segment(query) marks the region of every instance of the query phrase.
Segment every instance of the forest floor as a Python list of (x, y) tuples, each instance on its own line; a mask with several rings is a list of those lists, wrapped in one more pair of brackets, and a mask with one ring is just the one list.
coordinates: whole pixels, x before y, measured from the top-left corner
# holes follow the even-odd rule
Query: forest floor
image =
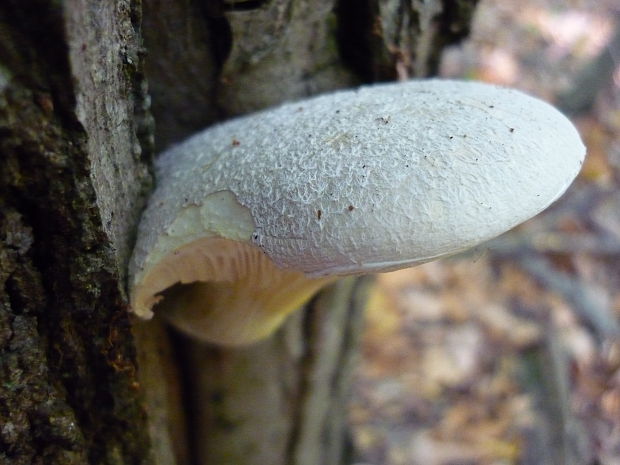
[(620, 32), (620, 6), (616, 0), (524, 0), (517, 2), (481, 0), (470, 40), (445, 53), (441, 75), (482, 80), (517, 87), (555, 104), (571, 115), (589, 151), (582, 173), (566, 195), (544, 213), (515, 230), (467, 254), (399, 272), (380, 275), (370, 301), (351, 414), (357, 465), (620, 465)]

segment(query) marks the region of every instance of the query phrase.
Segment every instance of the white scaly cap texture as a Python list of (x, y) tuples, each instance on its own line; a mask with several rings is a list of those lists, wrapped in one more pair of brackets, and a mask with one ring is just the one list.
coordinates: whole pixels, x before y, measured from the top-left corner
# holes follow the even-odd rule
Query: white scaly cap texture
[[(157, 163), (157, 187), (144, 214), (130, 270), (134, 312), (148, 316), (151, 308), (136, 299), (136, 290), (164, 257), (202, 237), (219, 237), (258, 247), (280, 269), (300, 271), (309, 278), (392, 270), (407, 267), (466, 249), (508, 230), (546, 208), (564, 192), (580, 170), (586, 150), (570, 121), (549, 104), (514, 90), (481, 83), (444, 80), (423, 80), (377, 85), (333, 93), (263, 111), (209, 128), (162, 154)], [(191, 282), (191, 273), (178, 281)]]

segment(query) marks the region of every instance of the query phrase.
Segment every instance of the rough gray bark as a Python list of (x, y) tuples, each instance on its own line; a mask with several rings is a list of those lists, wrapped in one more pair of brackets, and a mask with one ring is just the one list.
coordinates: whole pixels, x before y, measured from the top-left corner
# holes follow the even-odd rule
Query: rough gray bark
[[(120, 1), (70, 0), (53, 4), (39, 0), (7, 0), (0, 5), (0, 434), (0, 464), (227, 464), (334, 464), (346, 462), (346, 396), (366, 283), (347, 279), (319, 296), (277, 335), (252, 349), (232, 351), (202, 346), (169, 334), (157, 321), (130, 328), (124, 288), (125, 271), (138, 217), (150, 184), (149, 170), (152, 139), (160, 149), (215, 121), (284, 101), (359, 83), (433, 73), (441, 47), (466, 33), (475, 0), (431, 1), (375, 0), (165, 1)], [(148, 78), (157, 130), (150, 124), (143, 66)], [(140, 382), (137, 378), (134, 337), (138, 344)], [(141, 6), (146, 10), (141, 31)]]
[(147, 133), (144, 105), (145, 97), (140, 65), (140, 12), (135, 3), (68, 0), (62, 4), (29, 0), (1, 2), (0, 7), (0, 388), (0, 464), (147, 464), (148, 440), (135, 372), (134, 352), (123, 288), (123, 276), (134, 229), (148, 185), (149, 145), (140, 135)]

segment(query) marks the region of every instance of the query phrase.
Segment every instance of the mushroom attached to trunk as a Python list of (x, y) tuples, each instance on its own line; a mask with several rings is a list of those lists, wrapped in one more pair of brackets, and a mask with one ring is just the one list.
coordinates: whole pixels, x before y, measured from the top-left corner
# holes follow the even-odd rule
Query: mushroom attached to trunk
[(568, 120), (550, 105), (517, 91), (480, 83), (440, 80), (429, 80), (371, 86), (325, 95), (247, 116), (207, 129), (162, 154), (157, 163), (157, 187), (144, 214), (130, 268), (131, 309), (139, 316), (149, 318), (154, 309), (180, 330), (202, 340), (233, 345), (249, 343), (267, 336), (295, 309), (302, 305), (321, 287), (340, 276), (394, 270), (419, 264), (467, 249), (504, 232), (542, 211), (562, 194), (579, 172), (586, 151), (576, 130)]

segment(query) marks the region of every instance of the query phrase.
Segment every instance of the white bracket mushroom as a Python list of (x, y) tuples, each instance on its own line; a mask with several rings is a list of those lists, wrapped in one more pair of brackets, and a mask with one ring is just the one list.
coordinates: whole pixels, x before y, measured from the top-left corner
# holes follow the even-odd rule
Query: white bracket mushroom
[(372, 86), (329, 94), (236, 119), (208, 129), (162, 154), (157, 163), (157, 185), (142, 219), (130, 270), (130, 307), (139, 317), (150, 318), (154, 309), (182, 331), (202, 340), (233, 345), (249, 343), (267, 336), (295, 309), (309, 299), (318, 289), (339, 276), (392, 270), (408, 267), (458, 252), (501, 234), (545, 209), (565, 191), (581, 168), (586, 151), (574, 126), (552, 106), (515, 90), (479, 83), (442, 80), (426, 80)]

